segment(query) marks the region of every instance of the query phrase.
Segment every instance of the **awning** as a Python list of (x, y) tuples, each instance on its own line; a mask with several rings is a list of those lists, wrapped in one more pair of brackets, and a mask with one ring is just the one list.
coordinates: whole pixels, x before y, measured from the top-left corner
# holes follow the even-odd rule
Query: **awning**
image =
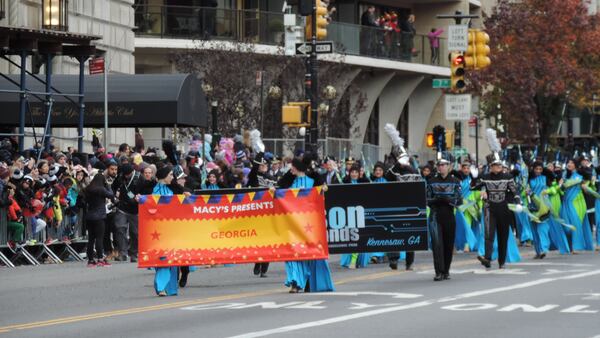
[[(167, 127), (172, 126), (207, 127), (207, 103), (199, 79), (189, 74), (160, 74), (118, 75), (108, 74), (108, 127)], [(104, 90), (103, 75), (87, 75), (85, 79), (85, 108), (84, 127), (100, 127), (104, 125)], [(4, 78), (0, 78), (0, 125), (9, 126), (18, 126), (19, 118), (19, 93), (2, 93), (1, 90), (19, 90), (19, 88)], [(51, 127), (77, 127), (79, 119), (79, 107), (61, 96), (55, 95), (51, 120)], [(30, 94), (29, 99), (31, 110), (27, 112), (25, 120), (27, 126), (41, 127), (46, 123), (45, 104)], [(78, 75), (52, 75), (52, 86), (62, 93), (78, 94), (79, 79)], [(45, 85), (29, 76), (27, 77), (27, 87), (30, 92), (45, 92)], [(11, 79), (19, 83), (19, 75), (9, 75)], [(71, 97), (73, 101), (78, 102), (78, 97)]]

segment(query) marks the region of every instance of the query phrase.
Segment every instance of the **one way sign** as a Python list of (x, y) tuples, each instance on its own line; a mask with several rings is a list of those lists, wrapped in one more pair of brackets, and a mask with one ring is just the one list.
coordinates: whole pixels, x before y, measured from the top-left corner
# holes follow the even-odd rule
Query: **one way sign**
[[(321, 42), (317, 42), (316, 49), (316, 53), (319, 54), (324, 54), (333, 53), (333, 42), (331, 41), (323, 41)], [(306, 55), (311, 53), (312, 51), (312, 44), (308, 43), (296, 43), (296, 55)]]

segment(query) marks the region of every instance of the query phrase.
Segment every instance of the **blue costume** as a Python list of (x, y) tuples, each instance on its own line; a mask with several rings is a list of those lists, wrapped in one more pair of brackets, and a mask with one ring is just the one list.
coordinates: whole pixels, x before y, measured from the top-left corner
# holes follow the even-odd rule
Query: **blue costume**
[[(313, 292), (333, 291), (335, 290), (327, 260), (311, 260), (307, 261), (289, 261), (285, 263), (286, 273), (287, 274), (286, 278), (285, 285), (289, 287), (293, 286), (305, 290), (308, 282), (308, 291)], [(312, 188), (314, 185), (314, 180), (305, 176), (297, 176), (292, 183), (291, 188)]]
[[(179, 271), (178, 267), (159, 267), (155, 269), (156, 271), (154, 282), (154, 287), (157, 294), (163, 291), (165, 291), (168, 296), (173, 296), (177, 295), (178, 291), (178, 283)], [(169, 196), (173, 196), (173, 191), (169, 187), (162, 183), (157, 183), (152, 192), (154, 195)]]
[[(535, 222), (532, 222), (532, 229), (534, 246), (535, 250), (538, 255), (544, 254), (548, 252), (550, 248), (550, 220), (551, 219), (547, 218), (539, 223)], [(547, 187), (547, 178), (543, 174), (538, 176), (530, 179), (529, 184), (531, 191), (535, 196), (541, 200), (543, 199), (542, 193)]]
[(569, 235), (572, 245), (571, 246), (572, 250), (594, 250), (593, 242), (590, 224), (587, 216), (585, 200), (582, 192), (581, 183), (584, 179), (578, 172), (573, 172), (563, 185), (566, 188), (563, 202), (560, 213), (562, 218), (569, 224), (574, 226), (575, 230), (570, 232)]
[[(455, 209), (456, 231), (455, 239), (454, 243), (456, 250), (461, 251), (465, 250), (465, 246), (468, 246), (472, 250), (476, 247), (477, 239), (473, 231), (472, 227), (476, 222), (470, 215), (466, 215), (465, 212)], [(470, 188), (471, 182), (471, 177), (467, 176), (465, 179), (461, 180), (461, 196), (463, 200), (469, 200), (473, 193)]]

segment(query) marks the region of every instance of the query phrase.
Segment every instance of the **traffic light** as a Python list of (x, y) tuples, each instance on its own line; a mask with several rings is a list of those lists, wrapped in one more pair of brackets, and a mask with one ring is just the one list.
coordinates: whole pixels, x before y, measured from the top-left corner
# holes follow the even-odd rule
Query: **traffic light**
[(433, 133), (429, 132), (428, 134), (427, 132), (426, 143), (427, 147), (432, 148), (434, 148), (434, 144), (435, 145)]
[[(313, 0), (316, 11), (316, 25), (317, 27), (316, 32), (316, 36), (317, 40), (323, 40), (327, 38), (327, 28), (328, 22), (327, 17), (328, 13), (327, 6), (323, 1), (319, 0)], [(308, 42), (312, 39), (312, 15), (306, 17), (306, 24), (305, 37)]]
[(469, 29), (468, 38), (469, 45), (466, 53), (465, 54), (465, 64), (468, 69), (481, 69), (487, 67), (492, 63), (489, 57), (490, 51), (490, 47), (488, 46), (489, 40), (489, 35), (483, 31), (478, 29)]
[(310, 126), (311, 119), (310, 116), (310, 102), (288, 102), (288, 104), (282, 107), (282, 124), (293, 127)]
[(465, 58), (463, 54), (459, 52), (452, 52), (451, 55), (451, 91), (456, 93), (457, 92), (461, 92), (465, 89), (466, 85), (465, 79), (464, 74), (465, 76)]

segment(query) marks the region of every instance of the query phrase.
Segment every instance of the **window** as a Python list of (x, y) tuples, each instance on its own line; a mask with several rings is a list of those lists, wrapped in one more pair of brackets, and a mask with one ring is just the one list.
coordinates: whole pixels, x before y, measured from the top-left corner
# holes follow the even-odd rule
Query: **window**
[(377, 100), (374, 106), (369, 119), (364, 139), (364, 143), (375, 145), (379, 145), (379, 101)]

